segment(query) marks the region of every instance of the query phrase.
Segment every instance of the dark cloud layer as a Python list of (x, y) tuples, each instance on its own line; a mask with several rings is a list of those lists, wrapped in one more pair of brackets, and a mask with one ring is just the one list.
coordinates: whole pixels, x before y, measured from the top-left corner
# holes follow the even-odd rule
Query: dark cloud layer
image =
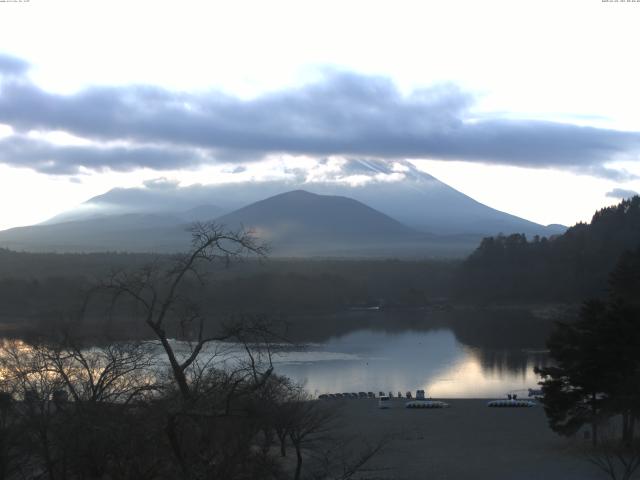
[(636, 195), (639, 195), (639, 193), (633, 190), (618, 188), (614, 188), (614, 189), (606, 193), (606, 196), (611, 198), (618, 199), (625, 199), (630, 198)]
[[(19, 133), (35, 130), (62, 130), (97, 142), (124, 141), (133, 144), (170, 145), (174, 152), (197, 150), (206, 154), (198, 161), (258, 159), (270, 153), (304, 154), (318, 156), (337, 154), (385, 159), (400, 158), (431, 158), (534, 167), (565, 168), (588, 174), (622, 179), (626, 172), (605, 168), (606, 163), (620, 158), (636, 160), (640, 151), (640, 133), (619, 131), (540, 121), (496, 119), (474, 119), (470, 112), (474, 98), (453, 85), (443, 85), (402, 95), (391, 81), (385, 78), (343, 73), (329, 74), (323, 81), (299, 88), (264, 95), (251, 100), (242, 100), (215, 92), (204, 94), (178, 93), (147, 86), (95, 87), (70, 95), (53, 94), (16, 75), (26, 71), (20, 60), (0, 56), (0, 72), (8, 73), (0, 85), (0, 123), (9, 124)], [(27, 162), (26, 166), (52, 173), (66, 173), (75, 167), (129, 169), (137, 165), (160, 169), (177, 168), (194, 163), (194, 159), (143, 147), (97, 152), (53, 148), (49, 155), (55, 162), (43, 162), (30, 155), (14, 160)], [(2, 146), (3, 162), (9, 156)], [(42, 156), (45, 145), (36, 145)]]
[(14, 135), (0, 140), (0, 163), (18, 167), (27, 167), (43, 173), (69, 175), (78, 173), (81, 167), (93, 170), (101, 170), (107, 168), (120, 171), (129, 171), (142, 167), (160, 170), (166, 170), (176, 168), (188, 168), (206, 162), (206, 159), (192, 152), (161, 147), (118, 147), (99, 148), (92, 146), (66, 146), (56, 145), (43, 141), (21, 136)]

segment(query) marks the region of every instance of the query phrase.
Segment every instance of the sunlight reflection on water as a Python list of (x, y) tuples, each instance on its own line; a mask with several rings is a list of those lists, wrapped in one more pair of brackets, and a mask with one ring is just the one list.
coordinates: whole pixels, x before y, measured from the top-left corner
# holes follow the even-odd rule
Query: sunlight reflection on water
[[(458, 342), (453, 332), (447, 328), (428, 331), (410, 331), (391, 333), (366, 330), (357, 331), (330, 340), (313, 352), (292, 352), (296, 360), (283, 356), (276, 367), (276, 371), (304, 383), (308, 391), (313, 394), (363, 391), (404, 393), (408, 390), (424, 389), (429, 396), (445, 398), (483, 398), (501, 396), (507, 393), (536, 387), (538, 379), (533, 370), (533, 366), (546, 363), (543, 353), (536, 355), (520, 350), (483, 353), (480, 349), (468, 347)], [(352, 355), (350, 359), (335, 359), (342, 354)], [(308, 361), (304, 361), (305, 355), (309, 355)]]
[[(402, 330), (393, 332), (365, 329), (353, 331), (344, 335), (333, 337), (323, 343), (307, 344), (304, 349), (280, 351), (272, 357), (276, 373), (287, 376), (304, 385), (308, 392), (315, 396), (324, 393), (358, 392), (362, 391), (404, 393), (422, 388), (433, 398), (478, 398), (501, 397), (508, 392), (516, 392), (525, 397), (527, 388), (536, 388), (539, 380), (533, 371), (534, 366), (548, 364), (546, 352), (534, 349), (492, 349), (466, 345), (459, 341), (453, 330), (444, 327), (427, 330)], [(199, 360), (217, 368), (232, 367), (247, 357), (241, 345), (213, 342), (203, 349)], [(187, 343), (171, 340), (178, 359), (185, 359), (190, 351)], [(154, 342), (157, 356), (156, 368), (169, 368), (160, 345)]]

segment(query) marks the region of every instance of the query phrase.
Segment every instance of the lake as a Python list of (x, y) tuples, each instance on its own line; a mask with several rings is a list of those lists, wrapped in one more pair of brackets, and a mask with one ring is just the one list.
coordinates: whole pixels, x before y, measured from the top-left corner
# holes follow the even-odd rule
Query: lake
[[(449, 311), (418, 310), (412, 311), (349, 311), (332, 314), (293, 316), (285, 319), (287, 334), (294, 342), (275, 355), (273, 360), (276, 373), (290, 377), (314, 396), (326, 393), (361, 392), (405, 392), (422, 389), (435, 398), (478, 398), (501, 397), (508, 393), (516, 393), (524, 397), (528, 388), (537, 388), (538, 379), (533, 370), (535, 366), (543, 366), (549, 363), (544, 344), (552, 327), (552, 320), (534, 316), (530, 311), (518, 309), (472, 309), (456, 308)], [(241, 345), (215, 342), (206, 346), (199, 357), (202, 362), (222, 365), (247, 360), (246, 354)], [(173, 340), (175, 352), (182, 359), (191, 353), (187, 343)], [(167, 367), (165, 354), (157, 344), (158, 359), (163, 368)]]
[(424, 389), (430, 396), (444, 398), (476, 398), (503, 397), (507, 392), (526, 396), (528, 388), (538, 388), (534, 367), (549, 364), (544, 344), (551, 327), (550, 321), (533, 317), (529, 312), (507, 310), (499, 312), (441, 312), (437, 314), (416, 312), (410, 314), (393, 312), (343, 315), (341, 324), (345, 332), (308, 345), (306, 349), (286, 353), (276, 360), (275, 371), (304, 384), (310, 394), (370, 391), (377, 393), (381, 391), (405, 394), (409, 390)]

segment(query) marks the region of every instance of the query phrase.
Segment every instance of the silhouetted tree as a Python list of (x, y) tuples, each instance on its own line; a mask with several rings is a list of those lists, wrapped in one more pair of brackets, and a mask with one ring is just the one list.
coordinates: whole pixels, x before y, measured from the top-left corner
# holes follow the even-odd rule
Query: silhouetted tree
[(593, 443), (597, 444), (597, 427), (603, 403), (603, 397), (610, 387), (607, 383), (607, 375), (612, 365), (605, 364), (601, 355), (599, 332), (605, 313), (606, 305), (599, 301), (585, 302), (582, 308), (579, 321), (573, 324), (560, 323), (547, 342), (551, 355), (556, 365), (535, 369), (542, 378), (543, 402), (551, 429), (563, 435), (573, 435), (586, 423), (591, 423)]
[(584, 453), (587, 460), (594, 465), (612, 480), (630, 480), (633, 476), (640, 466), (640, 443), (637, 439), (629, 443), (620, 441), (616, 434), (615, 430), (610, 422), (606, 422), (601, 429), (602, 430), (600, 443), (597, 447), (588, 449)]
[[(283, 342), (266, 316), (255, 314), (233, 315), (224, 324), (209, 321), (216, 308), (207, 285), (207, 274), (216, 270), (203, 267), (219, 259), (223, 264), (247, 254), (262, 256), (264, 251), (247, 232), (229, 232), (214, 224), (194, 226), (192, 251), (185, 255), (160, 259), (113, 273), (90, 290), (82, 312), (95, 314), (108, 305), (107, 327), (114, 318), (130, 316), (149, 329), (156, 341), (144, 343), (108, 341), (96, 344), (85, 341), (81, 334), (86, 315), (71, 323), (60, 321), (46, 331), (52, 335), (32, 342), (6, 341), (0, 353), (0, 367), (7, 402), (0, 394), (0, 473), (14, 471), (20, 465), (14, 453), (24, 454), (25, 478), (46, 478), (50, 480), (119, 478), (124, 480), (165, 478), (200, 479), (278, 479), (301, 475), (303, 450), (308, 457), (329, 427), (328, 407), (305, 397), (301, 387), (273, 374), (272, 356)], [(296, 449), (298, 461), (294, 474), (272, 447), (274, 431)], [(340, 478), (351, 477), (370, 456), (360, 454)], [(15, 424), (4, 420), (12, 418), (25, 441), (4, 443)]]
[(550, 354), (557, 364), (536, 370), (544, 378), (541, 383), (544, 395), (543, 402), (552, 428), (559, 433), (567, 435), (574, 434), (584, 423), (591, 422), (593, 429), (593, 442), (597, 443), (597, 425), (602, 419), (619, 414), (622, 419), (622, 440), (629, 445), (633, 444), (635, 423), (640, 411), (640, 310), (637, 299), (640, 295), (640, 285), (635, 267), (639, 264), (640, 254), (639, 248), (635, 253), (624, 253), (611, 276), (611, 290), (607, 301), (591, 300), (584, 303), (576, 323), (560, 323), (548, 341)]

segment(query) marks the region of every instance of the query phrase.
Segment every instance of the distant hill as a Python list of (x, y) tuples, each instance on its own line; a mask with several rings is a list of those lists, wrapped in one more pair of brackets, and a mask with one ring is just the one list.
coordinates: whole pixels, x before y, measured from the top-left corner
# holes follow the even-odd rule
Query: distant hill
[(185, 231), (186, 223), (178, 217), (169, 215), (131, 214), (93, 217), (81, 220), (14, 228), (0, 232), (0, 246), (18, 251), (47, 252), (104, 252), (109, 251), (132, 252), (161, 252), (166, 253), (184, 249), (188, 246), (189, 236)]
[(418, 233), (390, 217), (362, 203), (347, 197), (337, 196), (319, 195), (300, 190), (296, 190), (271, 197), (254, 203), (218, 218), (218, 222), (230, 226), (242, 225), (257, 229), (263, 237), (269, 240), (290, 241), (297, 241), (296, 239), (325, 241), (330, 240), (347, 240), (366, 241), (372, 239), (392, 239), (418, 235)]
[(116, 206), (106, 209), (104, 205), (94, 204), (90, 201), (73, 210), (59, 214), (39, 224), (40, 225), (51, 225), (78, 221), (93, 220), (103, 220), (108, 219), (113, 221), (126, 223), (138, 217), (146, 223), (155, 219), (162, 223), (190, 222), (211, 220), (225, 213), (225, 210), (215, 205), (205, 204), (194, 206), (187, 205), (185, 209), (181, 210), (165, 205), (163, 210), (159, 204), (155, 209), (139, 208), (135, 204), (128, 207), (123, 206)]
[(212, 220), (216, 218), (225, 213), (223, 209), (214, 205), (207, 204), (203, 205), (200, 205), (189, 209), (179, 214), (180, 219), (187, 222), (204, 221)]
[(463, 297), (487, 300), (535, 300), (564, 301), (568, 299), (580, 300), (589, 296), (601, 296), (606, 292), (608, 275), (624, 252), (637, 249), (640, 245), (640, 196), (635, 196), (614, 206), (601, 209), (595, 213), (590, 223), (580, 223), (568, 229), (564, 234), (551, 239), (541, 238), (528, 239), (520, 234), (485, 238), (474, 252), (464, 263), (458, 276), (457, 287), (458, 294)]
[[(275, 253), (290, 255), (312, 254), (316, 255), (333, 254), (365, 255), (372, 252), (386, 252), (390, 255), (401, 253), (401, 247), (411, 245), (415, 248), (420, 248), (420, 244), (432, 236), (412, 230), (394, 219), (356, 200), (339, 196), (318, 195), (301, 190), (296, 190), (271, 197), (249, 205), (217, 219), (217, 222), (232, 228), (245, 227), (253, 230), (258, 237), (268, 242), (273, 246)], [(428, 252), (423, 248), (423, 255)]]

